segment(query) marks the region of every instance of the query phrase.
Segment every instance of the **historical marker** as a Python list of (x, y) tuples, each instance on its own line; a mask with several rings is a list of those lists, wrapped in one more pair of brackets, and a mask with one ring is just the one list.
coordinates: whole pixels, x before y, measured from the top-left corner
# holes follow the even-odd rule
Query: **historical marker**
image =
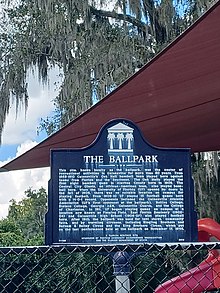
[(78, 149), (60, 149), (51, 151), (51, 179), (49, 183), (49, 193), (48, 212), (46, 218), (46, 244), (107, 244), (177, 242), (189, 242), (197, 240), (197, 224), (194, 206), (193, 182), (191, 176), (190, 149), (168, 149), (155, 147), (146, 142), (137, 126), (131, 122), (123, 119), (118, 119), (109, 122), (101, 130), (95, 142), (86, 148)]

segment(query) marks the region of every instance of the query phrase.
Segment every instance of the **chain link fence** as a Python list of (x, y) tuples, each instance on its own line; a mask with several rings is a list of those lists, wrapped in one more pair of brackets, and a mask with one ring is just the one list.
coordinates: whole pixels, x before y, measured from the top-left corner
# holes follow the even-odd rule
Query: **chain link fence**
[(220, 248), (220, 244), (214, 243), (209, 244), (205, 243), (201, 244), (194, 244), (128, 245), (110, 246), (60, 246), (20, 247), (0, 248), (0, 292), (8, 293), (21, 292), (44, 293), (48, 292), (61, 293), (84, 293), (113, 292), (124, 293), (129, 292), (133, 293), (146, 292), (165, 292), (173, 293), (184, 292), (220, 292), (217, 288), (220, 287), (220, 259), (218, 252)]

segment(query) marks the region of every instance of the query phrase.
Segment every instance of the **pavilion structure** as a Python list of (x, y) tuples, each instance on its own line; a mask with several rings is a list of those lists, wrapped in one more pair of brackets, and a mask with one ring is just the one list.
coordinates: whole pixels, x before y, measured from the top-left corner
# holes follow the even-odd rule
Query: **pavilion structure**
[(174, 41), (141, 69), (99, 102), (63, 128), (30, 150), (3, 166), (0, 170), (6, 171), (50, 166), (50, 150), (60, 148), (81, 148), (91, 144), (102, 126), (111, 119), (120, 118), (128, 119), (137, 124), (148, 142), (159, 147), (189, 147), (195, 152), (220, 150), (220, 0), (197, 21)]

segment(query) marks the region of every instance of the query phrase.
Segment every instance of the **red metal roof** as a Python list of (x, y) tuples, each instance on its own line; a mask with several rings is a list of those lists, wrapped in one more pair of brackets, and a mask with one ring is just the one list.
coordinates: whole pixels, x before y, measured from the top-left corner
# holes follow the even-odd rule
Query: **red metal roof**
[(189, 147), (194, 152), (203, 151), (220, 150), (220, 22), (220, 1), (218, 1), (209, 11), (157, 56), (105, 98), (62, 129), (24, 154), (5, 165), (1, 170), (14, 170), (50, 166), (50, 148), (78, 148), (89, 145), (95, 138), (101, 127), (108, 121), (115, 118), (123, 118), (130, 119), (138, 125), (146, 139), (153, 145), (161, 147)]

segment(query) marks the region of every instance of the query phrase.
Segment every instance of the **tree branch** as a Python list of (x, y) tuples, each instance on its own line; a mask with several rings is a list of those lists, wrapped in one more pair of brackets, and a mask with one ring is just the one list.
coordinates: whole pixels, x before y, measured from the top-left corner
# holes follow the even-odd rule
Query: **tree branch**
[(101, 17), (108, 17), (113, 18), (119, 20), (125, 21), (130, 23), (137, 27), (138, 29), (145, 33), (149, 32), (148, 31), (148, 27), (145, 23), (130, 15), (122, 14), (123, 13), (118, 13), (114, 11), (99, 10), (91, 6), (90, 7), (90, 11), (93, 15)]

